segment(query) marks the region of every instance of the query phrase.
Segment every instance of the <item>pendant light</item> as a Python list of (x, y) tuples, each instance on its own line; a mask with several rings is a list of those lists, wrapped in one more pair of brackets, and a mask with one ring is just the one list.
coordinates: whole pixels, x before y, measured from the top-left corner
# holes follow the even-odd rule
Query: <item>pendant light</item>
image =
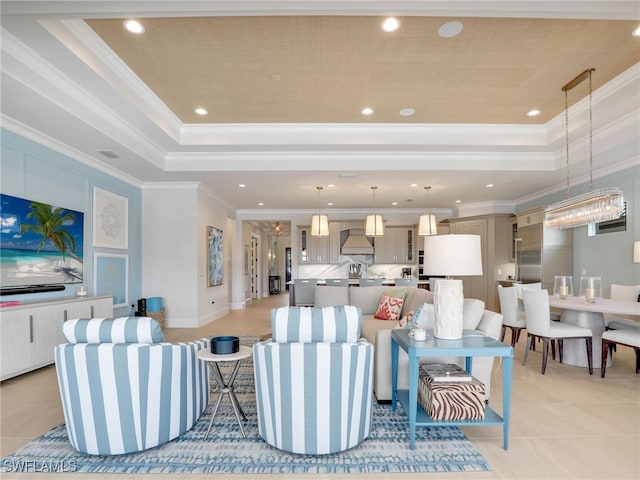
[(373, 193), (373, 215), (368, 215), (366, 219), (365, 236), (384, 236), (384, 225), (382, 216), (376, 214), (375, 197), (375, 193), (378, 187), (376, 186), (372, 186), (371, 189)]
[[(545, 210), (545, 225), (549, 228), (566, 229), (619, 218), (623, 210), (623, 192), (615, 187), (593, 189), (593, 154), (592, 143), (593, 137), (592, 114), (592, 75), (595, 69), (590, 67), (561, 88), (565, 95), (565, 146), (567, 199), (548, 206)], [(590, 192), (570, 198), (569, 187), (569, 157), (568, 96), (567, 92), (588, 78), (589, 82), (588, 108), (589, 114), (589, 162)]]
[(328, 215), (322, 215), (320, 206), (321, 204), (320, 197), (323, 186), (317, 186), (316, 188), (318, 192), (318, 214), (312, 215), (311, 222), (311, 236), (328, 236), (329, 234)]
[[(423, 236), (428, 236), (437, 234), (437, 220), (435, 215), (426, 213), (420, 216), (419, 222), (418, 235)], [(426, 192), (427, 198), (427, 209), (428, 207), (428, 196), (431, 186), (425, 186), (424, 188)]]

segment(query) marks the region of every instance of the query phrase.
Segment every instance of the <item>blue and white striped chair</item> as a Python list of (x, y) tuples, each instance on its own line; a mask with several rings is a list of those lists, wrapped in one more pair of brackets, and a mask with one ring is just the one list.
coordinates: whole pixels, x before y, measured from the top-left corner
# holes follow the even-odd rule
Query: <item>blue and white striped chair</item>
[(300, 454), (328, 454), (352, 448), (369, 436), (372, 410), (373, 345), (360, 337), (361, 310), (353, 305), (321, 308), (301, 307), (285, 307), (271, 310), (272, 339), (254, 344), (253, 351), (258, 423), (259, 433), (267, 443), (279, 449)]
[(186, 343), (165, 343), (161, 328), (155, 320), (145, 317), (124, 317), (113, 319), (75, 319), (63, 323), (63, 333), (68, 343), (55, 346), (55, 362), (67, 431), (71, 445), (80, 452), (98, 455), (121, 454), (144, 450), (164, 443), (177, 437), (191, 429), (207, 406), (209, 399), (209, 381), (206, 364), (196, 359), (195, 352), (207, 346), (207, 339)]

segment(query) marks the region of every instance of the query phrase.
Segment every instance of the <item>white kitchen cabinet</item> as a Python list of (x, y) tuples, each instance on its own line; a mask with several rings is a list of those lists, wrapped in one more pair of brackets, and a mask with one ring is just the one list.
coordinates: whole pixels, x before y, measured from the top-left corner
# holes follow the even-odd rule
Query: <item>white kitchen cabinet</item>
[(329, 224), (329, 236), (313, 236), (310, 232), (310, 227), (307, 226), (299, 228), (300, 263), (315, 264), (339, 263), (340, 237), (339, 224), (333, 222)]
[(387, 227), (383, 236), (375, 237), (375, 262), (380, 264), (385, 263), (399, 263), (401, 264), (414, 263), (416, 258), (415, 251), (415, 229), (412, 227)]
[(74, 318), (113, 317), (113, 301), (111, 296), (100, 296), (98, 297), (75, 297), (51, 301), (27, 303), (21, 305), (2, 308), (0, 320), (1, 344), (2, 350), (0, 354), (0, 372), (2, 380), (51, 364), (54, 360), (54, 346), (64, 342), (64, 338), (61, 332), (62, 325), (66, 320)]

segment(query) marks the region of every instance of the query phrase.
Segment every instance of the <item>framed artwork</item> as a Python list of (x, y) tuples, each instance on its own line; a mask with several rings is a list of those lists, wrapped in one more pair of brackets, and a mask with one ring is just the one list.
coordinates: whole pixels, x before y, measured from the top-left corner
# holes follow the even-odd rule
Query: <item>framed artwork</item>
[(223, 284), (223, 231), (211, 226), (207, 226), (207, 243), (208, 285), (209, 287)]
[(128, 249), (128, 198), (123, 196), (94, 187), (93, 192), (93, 246), (98, 247), (121, 249)]
[(128, 306), (128, 255), (100, 253), (94, 253), (94, 288), (97, 295), (113, 295), (113, 308)]

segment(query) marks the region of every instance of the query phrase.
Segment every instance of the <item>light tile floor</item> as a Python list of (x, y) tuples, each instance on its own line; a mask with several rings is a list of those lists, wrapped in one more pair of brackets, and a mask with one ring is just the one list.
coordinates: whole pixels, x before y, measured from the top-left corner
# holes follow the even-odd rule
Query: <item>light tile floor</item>
[[(465, 427), (464, 432), (493, 468), (492, 472), (456, 474), (388, 474), (366, 475), (366, 479), (418, 479), (431, 478), (460, 479), (640, 479), (640, 375), (635, 375), (635, 358), (632, 349), (620, 347), (614, 357), (614, 365), (607, 369), (607, 377), (601, 380), (599, 369), (591, 377), (584, 368), (566, 366), (550, 359), (545, 376), (540, 374), (541, 352), (531, 352), (526, 366), (522, 365), (524, 341), (522, 336), (516, 350), (513, 385), (510, 447), (508, 451), (502, 450), (502, 429), (498, 427)], [(5, 456), (63, 421), (54, 367), (48, 367), (0, 383), (0, 455)], [(247, 309), (235, 311), (199, 329), (166, 329), (165, 334), (169, 341), (189, 340), (221, 334), (240, 335), (261, 335), (270, 333), (269, 312), (272, 307), (288, 304), (288, 295), (282, 294), (253, 302)], [(502, 412), (501, 364), (497, 361), (493, 372), (491, 405), (496, 411)], [(64, 476), (69, 478), (112, 479), (117, 478), (156, 479), (161, 475), (136, 475), (76, 474)], [(304, 478), (326, 479), (353, 478), (365, 480), (365, 476), (333, 475), (305, 475)], [(52, 478), (50, 474), (4, 474), (2, 479), (21, 478)], [(210, 475), (211, 479), (232, 477), (238, 480), (256, 477), (248, 475)], [(267, 478), (294, 480), (297, 476), (275, 475)], [(204, 478), (197, 475), (184, 475), (179, 478)]]

